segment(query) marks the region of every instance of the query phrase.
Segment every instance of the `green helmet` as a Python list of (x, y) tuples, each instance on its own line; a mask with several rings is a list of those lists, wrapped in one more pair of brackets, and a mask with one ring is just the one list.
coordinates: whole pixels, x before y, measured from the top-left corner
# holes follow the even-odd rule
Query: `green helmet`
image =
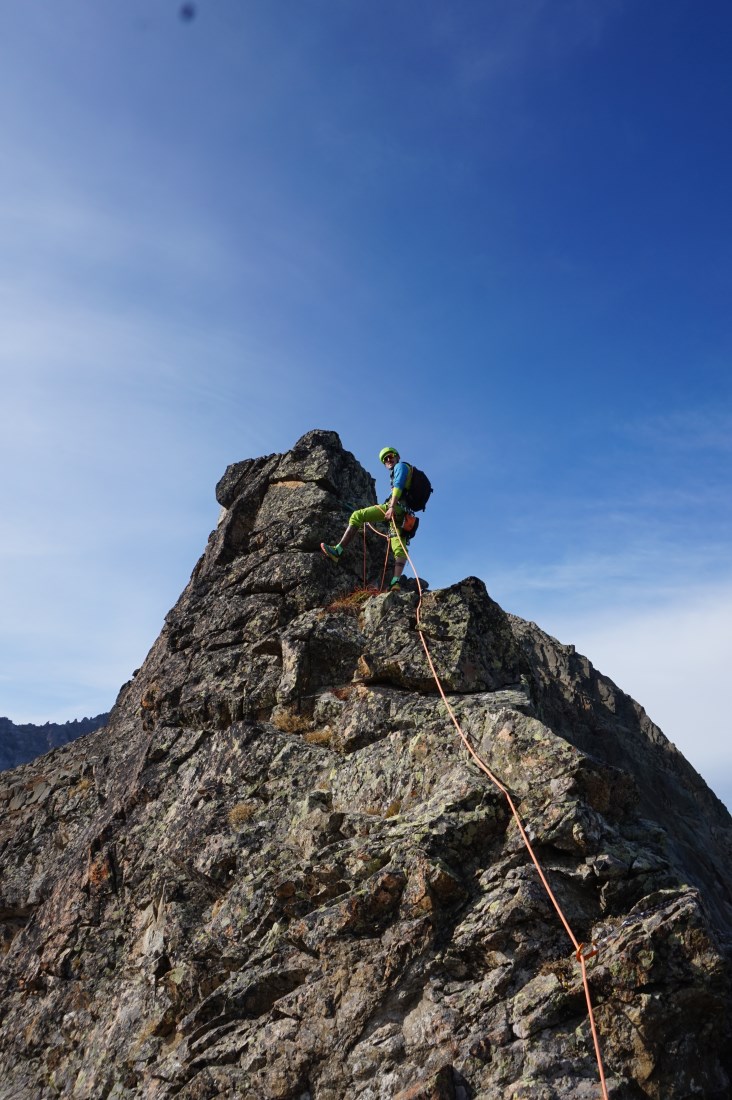
[(386, 457), (391, 454), (395, 456), (397, 461), (399, 461), (400, 457), (398, 452), (396, 448), (387, 446), (382, 449), (379, 454), (379, 459), (383, 464)]

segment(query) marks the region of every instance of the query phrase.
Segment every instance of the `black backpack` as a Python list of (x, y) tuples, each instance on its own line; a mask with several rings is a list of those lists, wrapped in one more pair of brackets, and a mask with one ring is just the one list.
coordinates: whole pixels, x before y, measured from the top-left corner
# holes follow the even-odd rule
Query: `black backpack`
[(413, 465), (410, 487), (404, 493), (403, 498), (409, 508), (413, 511), (420, 511), (424, 510), (432, 491), (432, 486), (426, 474)]

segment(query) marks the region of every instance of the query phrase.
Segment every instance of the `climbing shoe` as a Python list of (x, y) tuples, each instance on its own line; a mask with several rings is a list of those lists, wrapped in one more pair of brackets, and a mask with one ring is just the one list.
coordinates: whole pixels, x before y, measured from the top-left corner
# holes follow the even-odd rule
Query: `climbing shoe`
[(395, 577), (390, 582), (389, 592), (398, 592), (402, 591), (399, 578)]
[(332, 546), (321, 542), (320, 547), (323, 553), (332, 561), (338, 563), (343, 551), (341, 546)]

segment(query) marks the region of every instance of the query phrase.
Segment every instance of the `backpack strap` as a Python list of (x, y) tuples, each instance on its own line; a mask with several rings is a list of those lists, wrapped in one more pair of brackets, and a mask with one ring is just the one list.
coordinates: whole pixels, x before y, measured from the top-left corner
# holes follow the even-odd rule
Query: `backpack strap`
[(404, 463), (408, 466), (408, 470), (409, 470), (402, 498), (404, 505), (409, 513), (413, 514), (413, 510), (409, 501), (409, 495), (412, 484), (414, 470), (414, 466), (408, 463)]

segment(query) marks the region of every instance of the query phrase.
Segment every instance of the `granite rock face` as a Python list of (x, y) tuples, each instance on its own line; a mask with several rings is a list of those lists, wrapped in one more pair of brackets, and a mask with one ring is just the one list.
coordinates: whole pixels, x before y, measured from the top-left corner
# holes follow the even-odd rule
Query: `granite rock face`
[(217, 487), (222, 519), (139, 673), (123, 687), (106, 728), (0, 777), (0, 917), (3, 933), (0, 1098), (20, 1097), (353, 1100), (580, 1100), (601, 1095), (580, 972), (573, 947), (543, 888), (502, 793), (470, 760), (446, 712), (419, 640), (422, 629), (454, 712), (475, 749), (511, 792), (541, 864), (577, 938), (598, 947), (588, 969), (609, 1095), (617, 1100), (729, 1097), (732, 1088), (730, 951), (732, 943), (731, 819), (720, 802), (638, 706), (573, 650), (499, 608), (476, 577), (425, 595), (418, 625), (416, 593), (353, 596), (354, 589), (383, 572), (383, 540), (353, 545), (337, 568), (320, 555), (318, 542), (339, 537), (351, 506), (374, 501), (374, 483), (332, 432), (313, 431), (288, 452), (231, 465)]

